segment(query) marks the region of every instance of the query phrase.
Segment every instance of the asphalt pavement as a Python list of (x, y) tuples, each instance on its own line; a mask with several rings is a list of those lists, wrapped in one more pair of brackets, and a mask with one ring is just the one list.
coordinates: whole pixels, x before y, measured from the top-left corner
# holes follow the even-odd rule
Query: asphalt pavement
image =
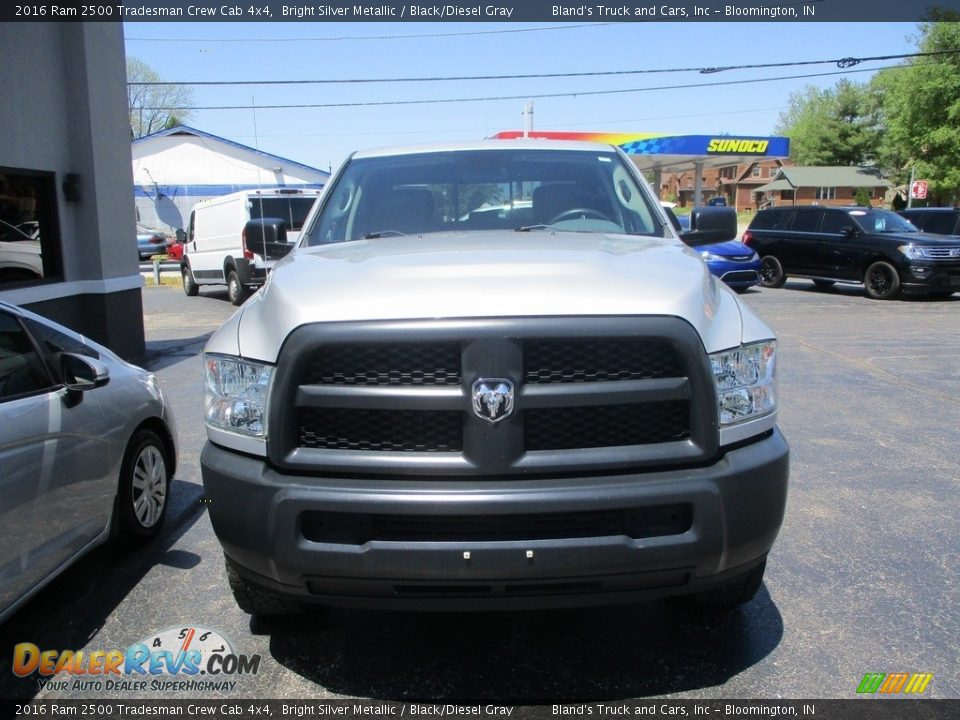
[(0, 627), (0, 667), (8, 666), (15, 643), (31, 642), (43, 649), (122, 650), (165, 629), (195, 627), (216, 630), (241, 654), (262, 656), (257, 674), (232, 675), (233, 690), (184, 693), (154, 690), (39, 689), (36, 676), (22, 680), (0, 669), (0, 698), (158, 698), (185, 697), (306, 698), (353, 697), (399, 700), (489, 700), (513, 703), (608, 700), (653, 696), (692, 698), (852, 698), (865, 672), (928, 672), (934, 675), (926, 697), (960, 698), (960, 452), (960, 295), (948, 300), (870, 301), (857, 286), (818, 291), (808, 281), (792, 281), (780, 290), (752, 290), (742, 297), (777, 331), (780, 341), (780, 425), (792, 448), (791, 481), (785, 524), (768, 562), (764, 586), (752, 602), (724, 619), (693, 616), (669, 601), (601, 609), (482, 614), (429, 614), (320, 610), (311, 616), (267, 622), (253, 621), (235, 606), (227, 587), (221, 554), (203, 505), (198, 458), (204, 442), (200, 350), (212, 331), (234, 311), (223, 292), (204, 291), (197, 299), (167, 287), (143, 289), (148, 360), (172, 399), (178, 421), (180, 457), (170, 515), (162, 536), (144, 548), (102, 548), (76, 565)]

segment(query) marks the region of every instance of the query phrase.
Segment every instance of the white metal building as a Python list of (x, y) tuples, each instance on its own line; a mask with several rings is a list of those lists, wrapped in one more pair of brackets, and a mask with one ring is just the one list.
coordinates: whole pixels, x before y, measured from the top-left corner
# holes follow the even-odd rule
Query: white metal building
[(202, 200), (248, 189), (301, 188), (322, 188), (330, 177), (328, 172), (298, 162), (261, 151), (196, 129), (181, 125), (132, 141), (132, 161), (135, 199), (139, 221), (144, 224), (171, 232), (187, 226), (191, 207)]

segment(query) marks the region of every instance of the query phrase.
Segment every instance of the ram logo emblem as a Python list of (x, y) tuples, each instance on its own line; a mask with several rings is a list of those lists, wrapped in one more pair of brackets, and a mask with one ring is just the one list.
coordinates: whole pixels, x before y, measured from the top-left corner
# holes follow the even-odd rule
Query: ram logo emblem
[(488, 379), (480, 378), (473, 383), (472, 392), (473, 409), (476, 415), (487, 422), (496, 423), (506, 418), (512, 413), (514, 406), (514, 386), (512, 381), (498, 378)]

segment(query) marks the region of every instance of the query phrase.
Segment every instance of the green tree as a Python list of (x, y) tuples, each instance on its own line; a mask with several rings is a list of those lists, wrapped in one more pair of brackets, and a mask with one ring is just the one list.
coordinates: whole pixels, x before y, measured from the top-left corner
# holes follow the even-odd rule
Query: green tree
[(775, 132), (791, 139), (791, 157), (798, 165), (828, 165), (853, 166), (873, 164), (877, 158), (876, 150), (881, 132), (879, 98), (872, 87), (843, 79), (831, 88), (824, 89), (808, 86), (802, 91), (791, 95), (789, 108), (781, 114)]
[[(912, 58), (899, 67), (878, 73), (872, 84), (883, 100), (882, 107), (886, 131), (881, 146), (882, 162), (896, 171), (896, 178), (901, 183), (906, 183), (912, 167), (916, 178), (928, 180), (932, 204), (952, 204), (960, 197), (960, 53)], [(929, 21), (919, 25), (919, 34), (915, 39), (919, 52), (960, 51), (960, 13), (934, 9), (929, 16)]]
[(128, 106), (131, 134), (134, 139), (180, 124), (191, 116), (190, 108), (193, 104), (193, 95), (190, 87), (179, 85), (145, 85), (137, 83), (148, 83), (161, 82), (162, 78), (148, 65), (137, 57), (126, 57)]

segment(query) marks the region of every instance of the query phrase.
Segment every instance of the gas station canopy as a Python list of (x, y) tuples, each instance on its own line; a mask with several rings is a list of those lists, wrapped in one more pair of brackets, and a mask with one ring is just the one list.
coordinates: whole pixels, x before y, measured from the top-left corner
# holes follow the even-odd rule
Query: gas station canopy
[(696, 171), (695, 205), (700, 205), (702, 168), (735, 165), (759, 159), (776, 159), (789, 157), (789, 139), (785, 137), (738, 136), (734, 135), (670, 135), (659, 133), (628, 133), (553, 131), (503, 131), (494, 135), (496, 139), (532, 138), (596, 142), (617, 146), (630, 155), (640, 170), (652, 172), (654, 188), (660, 186), (661, 171), (679, 172), (692, 169)]

